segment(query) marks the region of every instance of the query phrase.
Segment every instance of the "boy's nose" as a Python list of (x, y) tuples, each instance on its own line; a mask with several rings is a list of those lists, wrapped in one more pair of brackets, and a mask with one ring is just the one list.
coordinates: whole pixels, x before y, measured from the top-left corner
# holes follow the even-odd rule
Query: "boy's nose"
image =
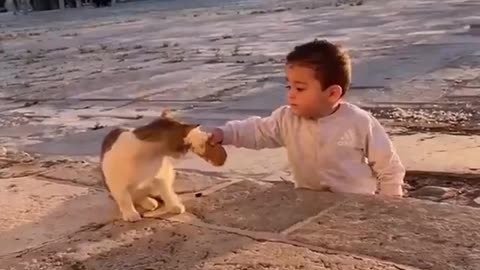
[(289, 89), (287, 96), (287, 97), (289, 101), (293, 101), (295, 99), (295, 95), (296, 96), (294, 91), (290, 90)]

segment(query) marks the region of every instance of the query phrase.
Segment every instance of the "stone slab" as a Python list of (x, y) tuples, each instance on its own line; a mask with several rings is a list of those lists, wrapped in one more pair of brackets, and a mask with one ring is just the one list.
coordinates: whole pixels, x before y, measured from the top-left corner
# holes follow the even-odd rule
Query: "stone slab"
[(24, 151), (49, 155), (81, 156), (90, 155), (98, 155), (100, 150), (101, 143), (104, 137), (112, 128), (105, 128), (98, 130), (83, 132), (56, 138), (52, 140), (31, 145), (26, 145), (22, 147)]
[(135, 270), (158, 269), (166, 270), (187, 269), (218, 270), (230, 270), (249, 269), (253, 270), (268, 269), (284, 269), (288, 270), (301, 269), (324, 270), (330, 269), (347, 270), (416, 270), (416, 269), (379, 260), (364, 257), (333, 252), (325, 253), (281, 243), (262, 243), (248, 237), (203, 228), (189, 225), (156, 220), (131, 224), (119, 223), (106, 225), (102, 228), (76, 234), (66, 241), (55, 243), (38, 250), (33, 251), (18, 258), (4, 258), (0, 269), (36, 270), (41, 269), (57, 270), (62, 269), (124, 269)]
[(288, 170), (288, 163), (286, 157), (286, 150), (281, 148), (277, 149), (253, 150), (240, 148), (236, 148), (231, 146), (226, 146), (228, 157), (224, 165), (220, 167), (215, 167), (200, 159), (196, 156), (190, 155), (176, 163), (177, 168), (182, 169), (194, 169), (209, 172), (234, 173), (246, 177), (256, 177), (270, 175), (272, 172)]
[[(80, 160), (56, 159), (58, 160), (47, 161), (43, 163), (32, 163), (29, 167), (18, 164), (4, 171), (0, 170), (0, 175), (4, 176), (6, 175), (11, 177), (16, 172), (31, 173), (36, 173), (38, 176), (56, 181), (100, 188), (104, 188), (104, 181), (101, 175), (100, 166), (96, 163)], [(191, 170), (177, 170), (177, 174), (174, 186), (176, 192), (181, 193), (192, 193), (201, 191), (209, 188), (215, 185), (223, 183), (228, 180), (227, 176), (207, 172), (203, 172), (190, 169)]]
[(440, 172), (463, 173), (474, 173), (480, 171), (480, 136), (460, 136), (441, 134), (417, 134), (406, 136), (394, 136), (392, 139), (401, 158), (406, 168), (409, 170), (433, 171)]
[[(101, 10), (84, 9), (68, 10), (68, 23), (63, 16), (58, 16), (52, 21), (51, 13), (33, 13), (18, 20), (12, 20), (9, 16), (0, 18), (3, 24), (1, 62), (6, 66), (0, 72), (3, 82), (0, 88), (0, 97), (12, 97), (20, 106), (28, 100), (40, 103), (15, 110), (8, 103), (3, 114), (26, 113), (40, 125), (55, 125), (61, 123), (61, 129), (87, 130), (97, 123), (110, 126), (125, 121), (108, 115), (136, 116), (138, 110), (161, 111), (157, 104), (146, 105), (147, 101), (163, 102), (187, 111), (207, 104), (224, 106), (203, 114), (247, 114), (256, 114), (260, 109), (267, 113), (285, 102), (283, 58), (294, 45), (317, 38), (324, 38), (344, 44), (353, 54), (353, 87), (348, 96), (352, 101), (371, 102), (377, 99), (390, 102), (420, 100), (434, 101), (449, 92), (438, 86), (446, 83), (442, 74), (431, 75), (432, 70), (451, 69), (452, 62), (478, 51), (479, 37), (469, 33), (469, 25), (474, 25), (477, 5), (473, 0), (463, 0), (441, 3), (426, 7), (425, 1), (410, 1), (408, 5), (393, 1), (365, 0), (361, 6), (335, 6), (325, 2), (280, 0), (272, 7), (258, 1), (239, 1), (234, 5), (218, 6), (213, 10), (196, 2), (187, 4), (198, 8), (180, 12), (171, 6), (175, 3), (136, 3), (135, 8), (124, 6)], [(35, 142), (54, 135), (28, 126), (8, 129), (17, 134), (35, 135)], [(45, 142), (31, 151), (76, 153), (64, 144), (60, 147)], [(472, 73), (474, 65), (461, 63), (458, 74)], [(86, 144), (83, 153), (97, 149)], [(447, 79), (457, 80), (462, 78), (456, 73)], [(99, 106), (83, 106), (93, 102)], [(246, 4), (255, 10), (245, 10)], [(69, 106), (80, 102), (82, 106)]]
[[(475, 173), (480, 171), (480, 160), (477, 155), (480, 150), (480, 136), (465, 136), (431, 133), (421, 133), (412, 135), (390, 136), (402, 161), (407, 170), (444, 172), (455, 173)], [(185, 159), (178, 163), (178, 168), (193, 168), (206, 171), (225, 172), (232, 172), (246, 176), (260, 176), (271, 181), (293, 180), (293, 176), (290, 173), (287, 157), (285, 150), (281, 148), (277, 149), (266, 149), (258, 151), (227, 146), (228, 157), (227, 161), (223, 167), (204, 166), (207, 165), (196, 159)]]
[(0, 179), (0, 207), (1, 211), (0, 222), (0, 256), (40, 246), (46, 243), (58, 240), (89, 225), (107, 222), (114, 217), (113, 205), (104, 192), (96, 192), (85, 187), (68, 185), (41, 180), (30, 177), (7, 179)]
[(321, 270), (333, 269), (340, 270), (396, 270), (400, 269), (405, 270), (415, 270), (416, 268), (400, 265), (369, 258), (369, 259), (354, 255), (338, 254), (333, 253), (328, 255), (313, 251), (303, 247), (299, 247), (278, 243), (265, 242), (263, 243), (255, 243), (245, 248), (236, 251), (232, 254), (216, 258), (206, 263), (203, 269), (220, 270), (255, 269), (267, 269), (290, 270), (304, 269)]
[(83, 161), (61, 160), (47, 162), (42, 165), (47, 168), (38, 174), (39, 176), (58, 181), (88, 186), (103, 187), (103, 182), (98, 164), (94, 164), (87, 162)]
[(187, 202), (187, 207), (188, 211), (194, 214), (204, 222), (217, 225), (255, 231), (272, 232), (280, 232), (308, 218), (333, 207), (342, 202), (342, 196), (324, 192), (316, 192), (305, 190), (294, 190), (293, 185), (288, 183), (278, 183), (274, 185), (270, 183), (261, 183), (246, 180), (227, 187), (216, 193)]
[[(109, 131), (118, 126), (123, 126), (123, 124), (119, 125), (114, 125), (94, 130), (90, 130), (62, 136), (58, 136), (53, 139), (44, 141), (40, 143), (29, 145), (25, 145), (21, 147), (24, 151), (48, 155), (79, 156), (98, 156), (103, 138), (107, 135)], [(130, 127), (136, 127), (147, 123), (154, 118), (144, 118), (137, 120), (129, 121), (128, 125), (124, 125)]]
[(305, 243), (330, 249), (370, 256), (406, 265), (416, 266), (420, 269), (451, 270), (473, 270), (480, 269), (480, 230), (478, 225), (480, 221), (480, 209), (427, 202), (411, 199), (383, 200), (377, 197), (359, 197), (350, 199), (325, 214), (320, 216), (307, 225), (290, 234), (289, 238)]
[(187, 172), (183, 171), (177, 171), (176, 179), (174, 184), (174, 188), (177, 193), (194, 193), (199, 192), (224, 183), (227, 182), (228, 178), (222, 177), (218, 175), (214, 175), (202, 172), (198, 172), (190, 171)]
[[(474, 173), (480, 170), (480, 162), (477, 156), (480, 148), (480, 136), (467, 136), (430, 133), (422, 133), (422, 134), (391, 136), (393, 142), (407, 170), (415, 170), (460, 173)], [(214, 167), (194, 155), (189, 155), (175, 164), (177, 168), (199, 170), (211, 172), (236, 173), (246, 176), (272, 175), (271, 180), (280, 175), (291, 180), (291, 177), (286, 177), (284, 172), (289, 172), (287, 156), (284, 149), (266, 149), (258, 151), (227, 146), (228, 158), (224, 166), (220, 167)], [(102, 139), (112, 127), (79, 133), (56, 138), (52, 140), (31, 145), (24, 146), (23, 150), (28, 152), (52, 155), (81, 156), (97, 156), (99, 151)], [(137, 126), (149, 121), (148, 118), (130, 122), (127, 126)]]

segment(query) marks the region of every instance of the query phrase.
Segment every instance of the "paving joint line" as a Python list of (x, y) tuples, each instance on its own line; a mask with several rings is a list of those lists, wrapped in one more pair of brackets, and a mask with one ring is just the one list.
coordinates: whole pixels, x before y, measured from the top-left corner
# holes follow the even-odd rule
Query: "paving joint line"
[(382, 260), (382, 259), (364, 255), (362, 254), (354, 254), (338, 250), (329, 249), (322, 247), (315, 246), (297, 241), (288, 239), (287, 236), (280, 233), (250, 231), (241, 229), (218, 225), (206, 223), (202, 221), (194, 215), (187, 212), (181, 215), (165, 218), (158, 217), (153, 219), (158, 219), (167, 221), (171, 223), (184, 224), (194, 226), (200, 228), (216, 231), (234, 234), (234, 235), (246, 237), (258, 242), (265, 241), (276, 243), (285, 244), (308, 249), (312, 251), (328, 255), (340, 255), (354, 257), (363, 260), (367, 259), (388, 264), (397, 268), (400, 270), (421, 270), (410, 266), (406, 266), (389, 261)]
[(326, 214), (327, 214), (348, 202), (348, 199), (343, 199), (343, 200), (332, 206), (319, 212), (319, 213), (313, 216), (307, 218), (299, 222), (280, 232), (281, 235), (285, 235), (286, 236), (300, 229), (306, 225), (311, 223), (315, 220)]

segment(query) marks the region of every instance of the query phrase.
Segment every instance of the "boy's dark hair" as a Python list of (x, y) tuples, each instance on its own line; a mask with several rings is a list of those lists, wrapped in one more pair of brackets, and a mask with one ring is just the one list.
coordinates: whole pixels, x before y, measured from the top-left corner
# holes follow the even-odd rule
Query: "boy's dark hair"
[(333, 85), (338, 85), (342, 87), (342, 96), (348, 91), (351, 81), (351, 63), (350, 58), (347, 52), (343, 50), (341, 46), (333, 44), (325, 40), (316, 40), (315, 40), (295, 47), (286, 57), (287, 64), (298, 64), (307, 66), (313, 68), (315, 71), (316, 77), (320, 82), (323, 88), (326, 89)]

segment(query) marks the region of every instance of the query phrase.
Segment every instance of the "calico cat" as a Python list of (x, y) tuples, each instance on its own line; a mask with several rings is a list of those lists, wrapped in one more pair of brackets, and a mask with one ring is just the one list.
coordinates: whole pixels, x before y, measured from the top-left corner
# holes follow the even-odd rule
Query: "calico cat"
[[(180, 158), (190, 150), (216, 166), (222, 166), (226, 159), (226, 153), (224, 148), (220, 146), (213, 147), (208, 143), (209, 134), (200, 130), (199, 125), (185, 124), (174, 119), (165, 111), (162, 116), (143, 126), (134, 129), (120, 128), (115, 128), (108, 133), (102, 142), (100, 158), (101, 171), (108, 190), (117, 204), (122, 215), (123, 220), (133, 222), (141, 219), (141, 215), (137, 209), (138, 206), (144, 210), (143, 217), (153, 217), (164, 213), (179, 214), (184, 212), (185, 208), (180, 199), (173, 189), (175, 173), (171, 159)], [(164, 205), (159, 210), (159, 201), (163, 201)]]

